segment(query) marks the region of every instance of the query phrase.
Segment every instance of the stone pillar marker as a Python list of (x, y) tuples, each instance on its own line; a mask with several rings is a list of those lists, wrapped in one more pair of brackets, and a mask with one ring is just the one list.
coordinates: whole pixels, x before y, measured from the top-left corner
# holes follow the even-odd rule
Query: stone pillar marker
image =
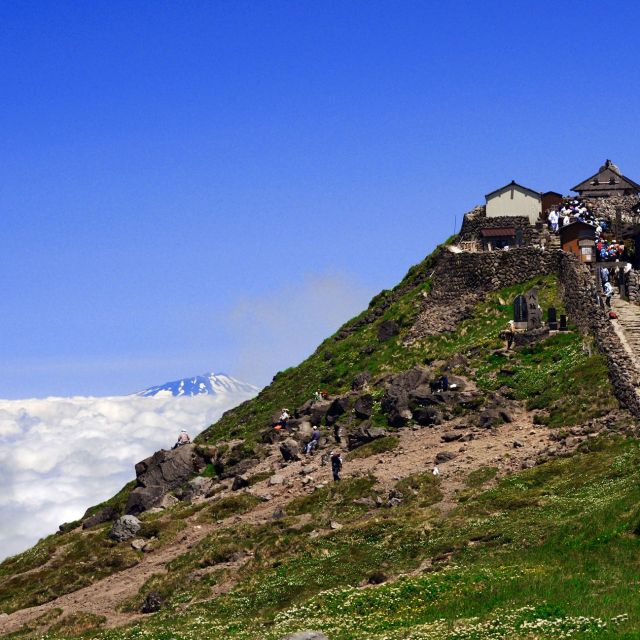
[(567, 321), (567, 316), (563, 314), (563, 315), (560, 316), (560, 323), (559, 330), (562, 331), (566, 331), (568, 330)]
[(527, 323), (527, 329), (531, 330), (540, 328), (542, 324), (542, 313), (538, 301), (538, 289), (535, 287), (524, 294), (527, 305), (528, 318)]
[(555, 307), (549, 307), (548, 312), (548, 325), (550, 330), (554, 331), (558, 330), (557, 312)]
[(513, 302), (513, 318), (516, 329), (522, 330), (526, 330), (528, 325), (528, 311), (526, 299), (523, 295), (517, 295)]

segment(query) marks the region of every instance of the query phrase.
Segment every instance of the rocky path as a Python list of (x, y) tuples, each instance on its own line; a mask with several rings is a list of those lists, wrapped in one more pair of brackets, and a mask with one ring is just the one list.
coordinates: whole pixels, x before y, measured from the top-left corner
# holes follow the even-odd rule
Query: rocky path
[[(465, 480), (469, 473), (484, 466), (497, 466), (499, 477), (532, 464), (541, 453), (553, 453), (559, 444), (553, 442), (547, 429), (533, 426), (531, 414), (515, 406), (513, 413), (514, 421), (489, 430), (467, 426), (464, 420), (458, 419), (433, 428), (405, 429), (401, 431), (399, 447), (393, 451), (345, 462), (344, 477), (373, 473), (377, 480), (376, 487), (382, 492), (391, 489), (398, 480), (415, 473), (433, 470), (438, 454), (446, 453), (450, 459), (438, 463), (443, 499), (438, 505), (445, 514), (456, 505), (456, 492), (465, 487)], [(0, 634), (10, 633), (55, 607), (63, 609), (65, 615), (82, 611), (105, 616), (109, 627), (124, 625), (141, 618), (143, 614), (118, 612), (118, 606), (138, 593), (145, 581), (153, 575), (165, 572), (167, 563), (185, 553), (215, 529), (237, 523), (259, 523), (268, 521), (277, 509), (286, 507), (286, 503), (298, 495), (311, 492), (317, 484), (332, 481), (329, 465), (321, 465), (321, 452), (301, 461), (282, 466), (279, 454), (275, 448), (273, 453), (256, 468), (255, 472), (268, 470), (277, 472), (277, 485), (268, 479), (251, 487), (250, 492), (265, 499), (250, 512), (230, 517), (218, 523), (202, 524), (197, 521), (197, 514), (187, 521), (187, 527), (169, 544), (144, 556), (138, 565), (110, 576), (75, 592), (64, 595), (44, 605), (22, 610), (0, 619)], [(235, 585), (233, 566), (229, 565), (230, 572), (219, 593), (227, 591)]]

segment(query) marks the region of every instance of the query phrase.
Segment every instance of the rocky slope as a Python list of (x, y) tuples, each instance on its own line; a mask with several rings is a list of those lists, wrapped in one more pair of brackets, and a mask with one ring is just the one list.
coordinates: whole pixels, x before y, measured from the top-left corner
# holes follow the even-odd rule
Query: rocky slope
[[(16, 636), (136, 638), (144, 634), (156, 638), (278, 638), (301, 629), (320, 628), (331, 638), (443, 638), (617, 637), (636, 628), (640, 611), (623, 584), (633, 576), (640, 529), (635, 503), (640, 498), (635, 470), (640, 454), (635, 438), (635, 389), (618, 383), (630, 377), (615, 334), (590, 305), (590, 283), (581, 266), (557, 251), (544, 255), (525, 249), (474, 257), (441, 249), (410, 271), (398, 287), (374, 297), (368, 309), (329, 338), (301, 365), (280, 373), (256, 398), (227, 413), (191, 446), (156, 453), (136, 466), (136, 482), (35, 548), (0, 565), (0, 632)], [(507, 353), (499, 334), (510, 317), (512, 297), (533, 286), (538, 287), (541, 304), (569, 312), (573, 331), (555, 336), (541, 331), (527, 344)], [(327, 458), (338, 447), (345, 461), (342, 482), (333, 484)], [(319, 449), (309, 456), (301, 452), (314, 424), (322, 427)], [(283, 406), (293, 414), (285, 429), (273, 428)], [(445, 391), (432, 384), (444, 375), (453, 386)], [(327, 390), (327, 400), (312, 398), (318, 390)], [(611, 554), (624, 559), (624, 566), (612, 565)]]

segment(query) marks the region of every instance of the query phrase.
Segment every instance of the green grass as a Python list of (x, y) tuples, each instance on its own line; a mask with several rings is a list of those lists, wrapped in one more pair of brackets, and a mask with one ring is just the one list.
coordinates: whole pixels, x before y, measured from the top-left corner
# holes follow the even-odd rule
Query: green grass
[[(636, 440), (601, 440), (597, 450), (554, 461), (514, 475), (459, 507), (442, 521), (418, 503), (395, 509), (381, 509), (376, 517), (352, 517), (343, 529), (312, 539), (307, 528), (295, 528), (291, 519), (258, 527), (242, 527), (224, 532), (228, 541), (256, 554), (239, 576), (237, 588), (217, 600), (195, 605), (186, 614), (172, 608), (147, 622), (146, 631), (159, 640), (188, 640), (205, 631), (213, 637), (276, 640), (291, 631), (310, 628), (324, 630), (333, 640), (422, 638), (515, 639), (576, 637), (585, 638), (633, 638), (640, 627), (640, 605), (636, 591), (640, 566), (640, 509), (640, 446)], [(379, 572), (390, 578), (436, 557), (426, 572), (364, 589), (359, 588)], [(104, 631), (92, 637), (122, 640), (142, 637), (134, 628)], [(403, 481), (403, 490), (435, 487), (426, 474)], [(475, 486), (490, 474), (485, 471), (472, 481)], [(200, 548), (189, 561), (206, 555)]]

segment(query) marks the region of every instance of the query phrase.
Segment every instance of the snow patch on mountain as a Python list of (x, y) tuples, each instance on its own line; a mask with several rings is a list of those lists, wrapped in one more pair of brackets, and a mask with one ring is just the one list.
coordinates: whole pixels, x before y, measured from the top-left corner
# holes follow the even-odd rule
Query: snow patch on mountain
[(134, 395), (144, 397), (174, 397), (208, 395), (258, 394), (259, 388), (236, 379), (223, 373), (206, 373), (194, 377), (181, 379), (148, 388)]

